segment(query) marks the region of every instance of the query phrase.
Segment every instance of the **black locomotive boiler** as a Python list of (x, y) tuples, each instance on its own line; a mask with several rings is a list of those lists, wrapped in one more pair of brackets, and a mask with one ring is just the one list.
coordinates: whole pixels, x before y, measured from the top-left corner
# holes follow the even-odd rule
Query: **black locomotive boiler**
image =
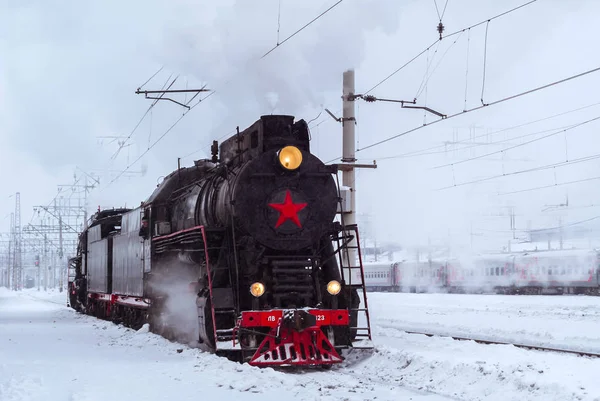
[[(197, 342), (200, 347), (255, 366), (286, 365), (328, 365), (342, 361), (340, 350), (353, 347), (360, 337), (371, 339), (359, 247), (357, 262), (344, 262), (350, 240), (359, 236), (356, 226), (346, 226), (334, 220), (343, 204), (336, 180), (338, 165), (326, 165), (310, 152), (308, 125), (304, 120), (295, 121), (293, 116), (270, 115), (262, 117), (250, 127), (221, 143), (213, 142), (211, 159), (196, 161), (192, 167), (179, 168), (166, 177), (138, 208), (99, 210), (81, 234), (78, 255), (70, 261), (70, 305), (79, 311), (137, 328), (148, 322), (152, 331), (173, 339)], [(366, 328), (357, 327), (359, 311), (366, 312)], [(365, 304), (359, 309), (361, 295)]]

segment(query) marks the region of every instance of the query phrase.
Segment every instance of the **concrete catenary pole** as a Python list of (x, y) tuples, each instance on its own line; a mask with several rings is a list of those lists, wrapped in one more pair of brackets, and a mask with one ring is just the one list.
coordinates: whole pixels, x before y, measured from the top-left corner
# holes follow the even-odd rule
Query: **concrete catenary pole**
[[(354, 70), (348, 70), (343, 73), (343, 115), (342, 119), (343, 135), (343, 151), (342, 162), (352, 164), (356, 162), (355, 153), (355, 101), (354, 97), (355, 91), (355, 77)], [(351, 225), (356, 224), (356, 204), (355, 171), (353, 166), (345, 166), (342, 175), (342, 185), (349, 188), (350, 204), (350, 210), (345, 210), (343, 216), (345, 225)], [(356, 266), (358, 260), (357, 249), (348, 249), (347, 258), (345, 266)], [(348, 246), (357, 246), (355, 238)]]

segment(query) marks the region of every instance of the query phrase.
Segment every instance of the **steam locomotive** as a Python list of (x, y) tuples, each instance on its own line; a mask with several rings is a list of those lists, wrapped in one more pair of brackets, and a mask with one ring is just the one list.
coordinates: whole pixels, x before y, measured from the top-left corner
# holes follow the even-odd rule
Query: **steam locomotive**
[[(257, 366), (319, 365), (328, 367), (343, 360), (342, 350), (354, 348), (360, 339), (371, 340), (360, 249), (357, 245), (358, 261), (350, 260), (349, 243), (358, 241), (357, 225), (347, 226), (335, 220), (337, 214), (343, 212), (343, 199), (336, 181), (338, 165), (326, 165), (310, 152), (308, 126), (304, 120), (294, 121), (294, 116), (265, 115), (248, 128), (219, 144), (213, 140), (210, 159), (196, 161), (193, 167), (181, 167), (164, 178), (147, 200), (135, 209), (99, 209), (80, 236), (77, 256), (69, 260), (69, 305), (78, 311), (138, 329), (148, 322), (151, 331), (173, 340), (184, 341), (231, 359)], [(358, 327), (359, 312), (366, 314), (366, 327)], [(359, 309), (361, 298), (365, 305)]]

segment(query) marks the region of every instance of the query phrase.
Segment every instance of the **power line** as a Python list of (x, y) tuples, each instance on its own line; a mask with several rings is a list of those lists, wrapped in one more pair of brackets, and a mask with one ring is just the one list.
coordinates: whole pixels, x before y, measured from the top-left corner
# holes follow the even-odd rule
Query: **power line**
[(527, 189), (509, 192), (502, 193), (498, 193), (498, 196), (502, 196), (512, 194), (527, 192), (555, 187), (559, 186), (568, 185), (585, 182), (596, 180), (600, 180), (600, 176), (596, 176), (598, 177), (591, 177), (583, 179), (570, 181), (561, 183), (557, 183), (549, 185), (536, 187)]
[(201, 99), (197, 102), (188, 110), (181, 115), (162, 135), (151, 145), (134, 161), (130, 164), (113, 179), (108, 183), (107, 187), (114, 182), (119, 178), (130, 168), (136, 163), (145, 155), (173, 129), (185, 116), (188, 113), (192, 110), (204, 100), (212, 95), (215, 92), (211, 92), (210, 94)]
[(600, 116), (593, 118), (569, 127), (535, 139), (516, 145), (497, 151), (473, 157), (468, 159), (462, 160), (452, 163), (434, 167), (436, 169), (463, 163), (479, 159), (485, 157), (500, 153), (536, 142), (545, 139), (581, 126), (594, 121), (600, 119)]
[[(496, 19), (508, 14), (537, 1), (538, 0), (533, 0), (526, 3), (506, 11), (502, 13), (465, 28), (453, 32), (443, 37), (446, 38), (456, 35), (460, 33)], [(434, 45), (442, 39), (438, 39), (435, 41), (426, 48), (411, 59), (375, 85), (364, 94), (367, 94), (385, 82), (404, 68), (410, 64), (419, 57), (426, 52)]]
[[(128, 136), (120, 143), (118, 148), (115, 153), (111, 156), (111, 160), (115, 158), (132, 136), (146, 117), (151, 111), (158, 101), (158, 99), (151, 103), (151, 104), (140, 119)], [(161, 89), (165, 87), (172, 76), (172, 73), (166, 81)], [(142, 85), (142, 87), (152, 79), (162, 68), (154, 74), (148, 81)], [(167, 89), (171, 87), (175, 82), (178, 78), (177, 76), (170, 84)], [(159, 98), (165, 95), (164, 93), (159, 96)]]
[(600, 66), (595, 68), (557, 81), (522, 92), (479, 106), (447, 116), (446, 118), (442, 118), (405, 131), (401, 133), (356, 150), (356, 152), (362, 151), (416, 131), (444, 120), (447, 120), (462, 115), (487, 107), (499, 104), (511, 100), (551, 87), (563, 83), (589, 74), (600, 70)]
[[(546, 129), (544, 130), (505, 139), (493, 142), (482, 144), (473, 144), (470, 146), (466, 146), (452, 150), (459, 151), (466, 150), (483, 146), (497, 145), (502, 143), (524, 138), (552, 131), (559, 130), (572, 127), (574, 125), (569, 125), (556, 128)], [(377, 161), (400, 158), (403, 157), (418, 156), (445, 153), (448, 151), (446, 150), (442, 150), (440, 151), (423, 153), (419, 153), (411, 152), (401, 155), (385, 157), (381, 158), (377, 158)], [(461, 144), (469, 140), (456, 142), (455, 144)], [(476, 136), (471, 139), (477, 138)], [(442, 145), (443, 148), (446, 145)], [(434, 147), (438, 149), (438, 146)], [(500, 131), (494, 132), (496, 133)], [(491, 135), (495, 133), (489, 134)]]
[(141, 87), (138, 88), (142, 88), (144, 86), (158, 74), (164, 67), (165, 66), (161, 66), (146, 82), (139, 86)]
[(579, 221), (562, 225), (556, 226), (557, 227), (552, 227), (540, 229), (528, 230), (530, 233), (542, 231), (556, 230), (561, 228), (573, 226), (581, 224), (598, 219), (600, 218), (600, 216), (595, 216), (597, 217), (594, 217)]
[(547, 169), (566, 166), (569, 165), (588, 161), (593, 160), (600, 158), (600, 154), (592, 155), (580, 158), (562, 162), (546, 165), (524, 170), (513, 172), (503, 174), (471, 181), (457, 184), (437, 189), (438, 191), (471, 184), (501, 178), (508, 176), (516, 175), (530, 172), (541, 171)]
[[(161, 140), (182, 120), (184, 116), (202, 102), (217, 92), (214, 90), (206, 96), (198, 101), (185, 112), (151, 145), (132, 163), (130, 164), (113, 179), (107, 186), (108, 186), (114, 182), (123, 174), (136, 163), (156, 145)], [(284, 43), (303, 30), (321, 17), (326, 13), (342, 2), (344, 0), (340, 0), (301, 28), (285, 39), (280, 43), (259, 58), (262, 59), (272, 52), (275, 48), (279, 47)], [(158, 100), (156, 100), (149, 108), (142, 119), (143, 119)], [(140, 120), (128, 138), (130, 137), (141, 122)], [(187, 103), (189, 104), (193, 99), (193, 98)]]
[[(426, 88), (429, 81), (436, 71), (447, 54), (458, 41), (461, 38), (464, 31), (462, 31), (458, 37), (452, 43), (446, 50), (438, 61), (436, 65), (429, 75), (427, 77), (429, 66), (428, 67), (425, 76), (421, 85), (415, 97), (415, 99), (419, 98), (420, 96)], [(434, 57), (439, 49), (438, 47), (434, 53)], [(433, 63), (433, 58), (432, 61)]]
[(340, 4), (343, 0), (339, 0), (339, 1), (331, 6), (312, 20), (296, 31), (281, 42), (279, 43), (268, 51), (262, 56), (259, 58), (262, 59), (272, 52), (277, 48), (310, 25), (320, 18), (325, 14), (335, 7)]
[[(592, 107), (600, 105), (600, 101), (596, 103), (592, 104), (556, 114), (510, 127), (505, 128), (489, 133), (480, 135), (456, 142), (453, 144), (460, 144), (469, 142), (476, 139), (493, 135), (522, 127), (544, 121), (561, 116)], [(447, 145), (436, 145), (431, 147), (413, 151), (393, 156), (389, 156), (377, 159), (378, 161), (388, 159), (400, 158), (408, 156), (417, 156), (441, 153), (445, 152), (445, 150), (441, 152), (427, 153), (422, 153), (432, 150), (445, 148)], [(533, 134), (529, 134), (512, 138), (508, 140), (519, 139), (531, 135), (535, 135), (549, 131), (551, 130), (545, 130), (543, 131), (539, 131)], [(458, 149), (456, 150), (462, 150), (471, 148), (471, 146)], [(497, 143), (502, 141), (498, 141)]]

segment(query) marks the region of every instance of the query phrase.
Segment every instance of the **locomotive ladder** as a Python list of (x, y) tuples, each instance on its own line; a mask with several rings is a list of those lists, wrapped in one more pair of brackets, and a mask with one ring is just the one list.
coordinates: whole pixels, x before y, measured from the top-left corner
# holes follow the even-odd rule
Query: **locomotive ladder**
[[(372, 339), (370, 320), (362, 259), (359, 237), (358, 228), (356, 224), (348, 225), (344, 225), (342, 216), (342, 236), (338, 235), (336, 239), (338, 246), (338, 256), (342, 280), (346, 283), (346, 288), (353, 290), (362, 290), (364, 303), (364, 307), (355, 308), (351, 305), (348, 310), (357, 312), (356, 327), (350, 327), (351, 331), (356, 331), (356, 338), (362, 338), (361, 345), (352, 347), (356, 349), (369, 349), (373, 348), (371, 343)], [(358, 260), (354, 261), (349, 258), (351, 249), (357, 249)], [(365, 320), (365, 326), (360, 326), (360, 322), (361, 312), (364, 316)], [(353, 277), (357, 271), (359, 273), (358, 278), (359, 282), (353, 282)], [(356, 245), (349, 245), (354, 238), (356, 241)], [(347, 271), (347, 280), (344, 272)], [(346, 267), (346, 260), (348, 264)]]
[[(202, 226), (201, 229), (204, 245), (205, 258), (213, 325), (213, 332), (215, 344), (215, 350), (226, 349), (230, 349), (237, 315), (235, 299), (237, 295), (234, 291), (233, 279), (230, 267), (219, 267), (211, 265), (210, 254), (215, 252), (219, 253), (228, 249), (226, 234), (226, 230), (218, 229), (209, 230)], [(226, 272), (228, 280), (225, 287), (213, 287), (214, 276), (219, 272)], [(220, 234), (224, 237), (216, 244), (207, 237), (210, 232), (214, 234)], [(231, 300), (233, 304), (218, 302), (223, 298)]]

